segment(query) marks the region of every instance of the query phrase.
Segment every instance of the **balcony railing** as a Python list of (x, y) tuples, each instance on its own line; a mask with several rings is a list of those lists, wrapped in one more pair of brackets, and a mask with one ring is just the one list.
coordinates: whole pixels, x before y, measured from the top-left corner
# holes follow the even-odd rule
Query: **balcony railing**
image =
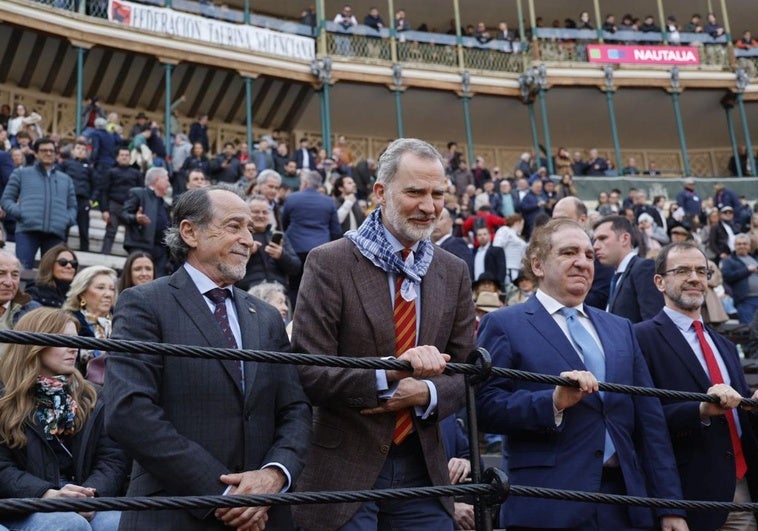
[[(726, 36), (715, 37), (702, 33), (679, 33), (677, 43), (672, 35), (660, 32), (619, 31), (612, 33), (603, 31), (556, 28), (534, 28), (535, 54), (530, 42), (495, 40), (483, 43), (472, 37), (463, 37), (459, 42), (457, 36), (417, 31), (400, 32), (393, 38), (387, 28), (377, 30), (360, 24), (347, 29), (328, 20), (325, 24), (326, 36), (326, 49), (319, 52), (340, 58), (378, 64), (391, 64), (394, 60), (421, 68), (467, 69), (488, 72), (521, 73), (533, 59), (554, 62), (588, 63), (587, 44), (602, 42), (609, 44), (679, 44), (697, 46), (700, 52), (700, 66), (728, 70), (733, 67)], [(142, 3), (162, 7), (169, 4), (172, 9), (239, 24), (244, 24), (245, 14), (238, 10), (217, 6), (206, 0), (132, 0)], [(298, 22), (250, 13), (248, 18), (250, 25), (290, 34), (315, 37), (316, 29)], [(108, 0), (32, 0), (57, 8), (99, 18), (107, 18)], [(744, 67), (752, 79), (758, 78), (758, 50), (736, 50), (734, 54), (736, 67)]]

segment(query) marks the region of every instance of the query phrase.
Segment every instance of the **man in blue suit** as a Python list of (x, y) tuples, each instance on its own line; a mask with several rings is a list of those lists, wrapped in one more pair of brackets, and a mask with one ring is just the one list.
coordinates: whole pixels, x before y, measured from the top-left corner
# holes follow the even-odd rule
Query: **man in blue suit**
[[(579, 388), (539, 384), (493, 377), (481, 385), (476, 402), (482, 431), (506, 434), (510, 477), (513, 484), (585, 491), (680, 499), (681, 489), (661, 405), (657, 399), (613, 393), (598, 393), (598, 380), (649, 387), (653, 384), (629, 322), (583, 304), (593, 280), (594, 254), (590, 237), (578, 223), (567, 219), (554, 219), (536, 230), (526, 252), (531, 274), (538, 280), (539, 290), (527, 302), (490, 313), (482, 318), (478, 333), (478, 345), (489, 350), (495, 366), (564, 376), (579, 383)], [(500, 523), (510, 531), (534, 529), (607, 530), (652, 529), (655, 517), (649, 509), (515, 497), (502, 506)], [(687, 530), (681, 511), (661, 510), (655, 512), (664, 530)]]
[[(287, 240), (304, 265), (308, 253), (314, 248), (330, 241), (338, 239), (342, 236), (342, 230), (338, 218), (337, 210), (333, 199), (320, 193), (319, 189), (323, 181), (321, 175), (314, 171), (305, 171), (302, 176), (300, 191), (290, 194), (286, 200), (282, 210), (281, 221)], [(290, 301), (294, 308), (302, 274), (302, 270), (298, 275), (290, 276)]]
[(611, 280), (607, 311), (616, 315), (626, 318), (635, 323), (650, 319), (660, 311), (664, 304), (662, 295), (656, 287), (653, 278), (655, 273), (653, 260), (639, 257), (635, 249), (638, 241), (636, 230), (628, 219), (622, 216), (609, 216), (596, 223), (594, 227), (594, 250), (601, 264), (615, 268), (615, 272)]
[[(651, 320), (636, 324), (634, 329), (656, 387), (682, 391), (706, 393), (719, 396), (722, 403), (663, 400), (663, 407), (679, 469), (683, 493), (686, 499), (701, 500), (751, 502), (751, 491), (758, 494), (758, 444), (750, 415), (737, 408), (742, 396), (751, 396), (734, 344), (703, 325), (701, 314), (708, 279), (711, 275), (705, 255), (694, 243), (685, 242), (664, 247), (656, 258), (655, 284), (665, 297), (665, 307)], [(689, 520), (691, 530), (708, 531), (721, 528), (747, 530), (757, 528), (753, 513), (732, 513), (708, 511), (695, 513)]]

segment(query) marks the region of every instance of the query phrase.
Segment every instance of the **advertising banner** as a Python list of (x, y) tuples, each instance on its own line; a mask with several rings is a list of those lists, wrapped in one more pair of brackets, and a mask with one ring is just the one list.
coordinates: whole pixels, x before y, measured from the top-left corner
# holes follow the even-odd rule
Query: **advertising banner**
[(609, 45), (587, 45), (588, 60), (592, 63), (615, 64), (632, 64), (677, 65), (683, 66), (700, 64), (698, 49), (694, 47), (678, 46)]
[(135, 28), (169, 36), (195, 40), (215, 45), (231, 47), (293, 59), (308, 61), (315, 59), (315, 41), (307, 37), (278, 32), (262, 28), (238, 24), (177, 11), (167, 8), (146, 5), (120, 0), (109, 0), (108, 17), (110, 21)]

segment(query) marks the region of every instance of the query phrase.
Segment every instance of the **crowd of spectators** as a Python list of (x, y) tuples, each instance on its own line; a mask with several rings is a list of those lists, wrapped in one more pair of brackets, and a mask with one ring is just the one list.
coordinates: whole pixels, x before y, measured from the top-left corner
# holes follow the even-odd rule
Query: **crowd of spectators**
[[(466, 23), (456, 28), (455, 19), (451, 19), (448, 28), (431, 27), (425, 22), (420, 23), (413, 29), (405, 9), (396, 9), (392, 23), (396, 32), (402, 32), (411, 30), (452, 35), (458, 34), (474, 39), (479, 45), (485, 45), (492, 41), (505, 41), (511, 43), (530, 39), (541, 29), (587, 30), (604, 32), (607, 42), (618, 42), (612, 35), (622, 31), (624, 42), (635, 43), (634, 33), (665, 33), (668, 44), (681, 44), (681, 34), (705, 34), (716, 40), (725, 35), (725, 29), (713, 12), (707, 13), (705, 19), (698, 13), (693, 13), (685, 24), (678, 22), (675, 15), (669, 15), (661, 25), (657, 25), (655, 16), (647, 14), (642, 17), (627, 13), (618, 19), (615, 14), (607, 14), (602, 21), (593, 21), (587, 11), (581, 11), (576, 19), (568, 17), (563, 20), (555, 19), (548, 25), (544, 17), (536, 16), (534, 28), (527, 26), (522, 37), (517, 24), (509, 25), (507, 21), (500, 21), (496, 24), (479, 20), (474, 23)], [(340, 12), (332, 20), (346, 31), (359, 25), (359, 19), (353, 13), (350, 4), (345, 4)], [(379, 31), (388, 26), (385, 22), (378, 8), (372, 6), (360, 24)], [(753, 39), (749, 30), (745, 30), (740, 39), (733, 42), (737, 48), (748, 49), (756, 46), (758, 42)], [(310, 7), (301, 12), (300, 23), (313, 26), (317, 25), (315, 13)], [(572, 34), (565, 34), (560, 40), (571, 41), (577, 37)], [(519, 47), (508, 47), (504, 50), (517, 50)]]
[[(201, 114), (188, 130), (173, 137), (173, 157), (169, 155), (160, 125), (139, 113), (134, 124), (121, 124), (117, 115), (106, 113), (95, 97), (83, 111), (84, 134), (69, 144), (40, 134), (33, 143), (29, 132), (17, 129), (7, 156), (11, 163), (0, 202), (4, 210), (6, 239), (16, 241), (16, 255), (0, 251), (0, 281), (9, 288), (0, 292), (0, 303), (8, 317), (0, 316), (0, 325), (8, 328), (39, 306), (62, 308), (76, 321), (77, 334), (104, 339), (111, 336), (113, 312), (119, 291), (150, 282), (177, 270), (182, 262), (169, 260), (164, 234), (176, 228), (171, 207), (181, 195), (213, 184), (244, 199), (250, 211), (252, 243), (248, 262), (236, 285), (274, 304), (283, 322), (291, 326), (306, 261), (312, 250), (361, 227), (382, 201), (375, 193), (377, 162), (370, 158), (358, 160), (346, 138), (339, 137), (330, 153), (314, 148), (307, 137), (298, 138), (294, 149), (280, 130), (260, 137), (251, 149), (239, 142), (225, 142), (214, 154), (208, 134), (208, 117)], [(694, 179), (685, 179), (677, 197), (648, 197), (644, 190), (612, 188), (599, 194), (596, 202), (580, 202), (575, 175), (607, 175), (616, 169), (594, 149), (572, 153), (561, 146), (552, 158), (557, 175), (548, 175), (546, 156), (524, 152), (511, 172), (489, 164), (484, 156), (476, 156), (471, 167), (453, 141), (442, 154), (445, 165), (444, 208), (431, 240), (465, 261), (479, 317), (502, 307), (527, 303), (540, 284), (523, 260), (533, 236), (551, 218), (570, 217), (591, 231), (611, 221), (626, 231), (625, 245), (613, 256), (607, 245), (614, 231), (606, 227), (594, 243), (599, 262), (587, 304), (627, 317), (644, 313), (642, 305), (631, 314), (620, 303), (626, 292), (613, 293), (611, 278), (626, 256), (653, 259), (669, 242), (692, 241), (705, 253), (715, 274), (709, 276), (706, 322), (720, 326), (732, 319), (748, 326), (758, 308), (758, 217), (748, 199), (717, 183), (708, 197), (698, 194)], [(126, 227), (124, 247), (130, 254), (120, 274), (100, 264), (81, 269), (76, 252), (67, 245), (69, 227), (79, 224), (79, 251), (88, 251), (87, 230), (91, 209), (98, 209), (107, 225), (102, 252), (111, 253), (119, 224)], [(78, 352), (77, 369), (92, 382), (103, 384), (105, 353), (95, 350)], [(42, 256), (36, 277), (23, 290), (19, 282), (22, 269), (32, 269), (37, 248)], [(483, 443), (492, 452), (503, 443), (497, 434), (486, 436)], [(455, 507), (461, 526), (470, 516), (470, 507)], [(642, 173), (632, 158), (622, 172), (630, 176)], [(57, 194), (39, 193), (53, 178), (58, 180)], [(46, 220), (53, 212), (60, 218), (55, 224), (35, 226), (31, 221)], [(645, 172), (653, 176), (659, 171), (651, 164)], [(655, 300), (646, 294), (646, 305)]]

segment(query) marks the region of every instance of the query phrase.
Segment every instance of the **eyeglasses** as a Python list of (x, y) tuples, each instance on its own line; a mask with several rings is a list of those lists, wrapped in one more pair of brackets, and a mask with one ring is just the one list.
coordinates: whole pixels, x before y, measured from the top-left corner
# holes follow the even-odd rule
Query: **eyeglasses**
[(692, 275), (693, 271), (697, 277), (711, 279), (714, 272), (713, 270), (706, 267), (686, 267), (683, 266), (667, 270), (664, 273), (667, 275), (673, 275), (680, 278), (688, 278)]
[(39, 148), (38, 151), (40, 153), (55, 153), (55, 149), (53, 148)]
[(79, 264), (77, 260), (69, 260), (61, 258), (56, 260), (56, 263), (62, 267), (67, 267), (65, 266), (70, 265), (75, 269), (77, 268)]

